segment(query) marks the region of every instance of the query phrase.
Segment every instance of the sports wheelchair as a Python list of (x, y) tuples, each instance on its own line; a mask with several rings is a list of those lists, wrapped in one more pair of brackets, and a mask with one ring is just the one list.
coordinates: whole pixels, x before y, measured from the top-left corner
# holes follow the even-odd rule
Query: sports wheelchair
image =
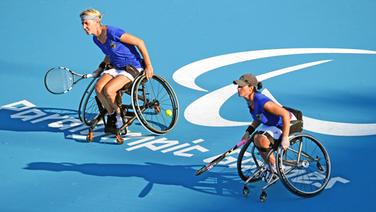
[[(240, 151), (237, 162), (237, 168), (240, 178), (245, 181), (243, 189), (243, 195), (248, 196), (249, 192), (248, 183), (256, 182), (262, 179), (267, 183), (262, 189), (260, 196), (260, 201), (265, 202), (267, 198), (266, 189), (275, 183), (280, 179), (287, 189), (299, 196), (306, 197), (311, 197), (316, 195), (323, 191), (330, 179), (331, 165), (329, 156), (325, 148), (317, 139), (310, 135), (303, 132), (303, 124), (301, 111), (297, 116), (298, 120), (291, 121), (290, 130), (290, 146), (284, 151), (279, 142), (275, 142), (277, 143), (267, 151), (266, 158), (270, 158), (271, 154), (275, 154), (277, 173), (273, 173), (272, 169), (268, 169), (259, 151), (255, 146), (253, 142), (253, 137), (250, 138)], [(268, 174), (269, 178), (265, 178)], [(291, 108), (285, 108), (289, 110)]]
[[(162, 77), (154, 74), (152, 78), (148, 80), (144, 74), (140, 73), (133, 82), (127, 84), (117, 92), (116, 103), (120, 109), (123, 122), (123, 126), (115, 132), (116, 142), (122, 145), (123, 141), (121, 135), (127, 133), (127, 127), (132, 124), (135, 119), (138, 119), (142, 126), (153, 134), (164, 134), (173, 129), (177, 122), (179, 113), (179, 107), (178, 100), (174, 91), (169, 83)], [(89, 132), (86, 139), (91, 142), (94, 136), (94, 128), (102, 121), (105, 125), (107, 121), (105, 117), (107, 113), (106, 109), (101, 104), (95, 93), (95, 85), (98, 78), (94, 78), (87, 87), (80, 101), (78, 112), (79, 119), (89, 127)], [(122, 103), (129, 94), (131, 103), (127, 104)], [(131, 66), (125, 67), (135, 69)]]

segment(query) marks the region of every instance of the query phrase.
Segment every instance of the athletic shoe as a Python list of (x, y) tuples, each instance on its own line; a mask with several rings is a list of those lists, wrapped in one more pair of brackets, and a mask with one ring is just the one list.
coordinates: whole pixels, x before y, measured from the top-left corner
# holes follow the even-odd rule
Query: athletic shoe
[(272, 172), (269, 168), (268, 166), (261, 174), (262, 180), (266, 182), (267, 183), (269, 183), (275, 179), (279, 177), (278, 176), (276, 172)]
[(121, 114), (116, 114), (116, 124), (115, 122), (116, 129), (120, 129), (123, 125), (123, 121), (120, 115)]
[[(127, 121), (126, 117), (125, 119), (124, 117), (124, 121), (123, 123), (123, 119), (122, 119), (120, 114), (117, 114), (116, 117), (116, 122), (115, 127), (116, 125), (116, 130), (118, 130), (123, 127), (124, 123), (128, 122)], [(126, 127), (120, 132), (118, 133), (125, 135), (126, 135), (128, 130), (128, 127)]]

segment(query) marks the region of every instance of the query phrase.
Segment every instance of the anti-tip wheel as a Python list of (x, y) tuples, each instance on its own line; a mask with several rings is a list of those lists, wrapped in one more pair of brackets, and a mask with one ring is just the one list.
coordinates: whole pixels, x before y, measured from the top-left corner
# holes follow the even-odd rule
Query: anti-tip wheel
[(246, 197), (244, 198), (248, 197), (249, 193), (249, 189), (248, 186), (244, 185), (243, 190), (243, 197)]
[(266, 200), (267, 198), (267, 193), (264, 191), (262, 191), (260, 196), (260, 200), (263, 204)]

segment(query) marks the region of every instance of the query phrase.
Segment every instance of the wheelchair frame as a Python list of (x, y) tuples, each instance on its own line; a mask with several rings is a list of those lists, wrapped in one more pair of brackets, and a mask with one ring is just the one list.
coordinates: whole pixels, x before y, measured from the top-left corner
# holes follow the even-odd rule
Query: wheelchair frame
[[(179, 107), (178, 100), (174, 91), (169, 83), (159, 75), (155, 75), (150, 79), (148, 81), (143, 73), (137, 76), (133, 82), (125, 85), (121, 90), (117, 91), (116, 99), (115, 101), (120, 109), (121, 115), (123, 122), (123, 126), (114, 132), (117, 143), (122, 144), (123, 142), (121, 135), (127, 133), (127, 127), (131, 125), (135, 119), (138, 119), (143, 127), (154, 134), (164, 134), (173, 129), (177, 122), (179, 113)], [(94, 136), (94, 129), (102, 120), (105, 125), (107, 120), (104, 118), (107, 112), (100, 102), (96, 95), (93, 100), (93, 92), (95, 95), (95, 83), (97, 79), (93, 79), (85, 90), (80, 102), (78, 113), (80, 120), (89, 126), (89, 132), (86, 139), (91, 142)], [(161, 115), (164, 122), (169, 121), (168, 126), (162, 129), (157, 129), (152, 122), (157, 122), (154, 120), (150, 121), (145, 118), (145, 111), (152, 108), (154, 109), (154, 113), (149, 111), (149, 115)], [(172, 113), (171, 117), (164, 118), (162, 109), (163, 105), (160, 98), (165, 98), (166, 94), (170, 98), (166, 101), (170, 101), (171, 105), (171, 109)], [(147, 86), (151, 83), (153, 87), (153, 82), (161, 87), (158, 92), (164, 91), (166, 92), (165, 96), (161, 97), (156, 94), (152, 86), (152, 91), (147, 91)], [(131, 96), (131, 104), (123, 104), (122, 100), (125, 93)], [(94, 117), (87, 117), (89, 113), (90, 107), (93, 107), (93, 102), (90, 103), (90, 101), (95, 101), (96, 108), (91, 108), (95, 111)], [(155, 95), (152, 100), (149, 95)], [(164, 126), (158, 123), (157, 126)]]
[[(260, 197), (261, 202), (265, 202), (267, 197), (266, 190), (280, 179), (285, 186), (290, 191), (297, 195), (304, 197), (311, 197), (317, 195), (325, 188), (329, 181), (330, 177), (331, 167), (329, 155), (324, 147), (317, 139), (310, 135), (303, 133), (303, 125), (302, 116), (298, 116), (298, 120), (291, 121), (290, 128), (290, 145), (285, 152), (282, 148), (280, 142), (272, 146), (266, 156), (268, 158), (277, 151), (277, 173), (268, 170), (264, 164), (265, 163), (263, 158), (258, 159), (255, 150), (256, 148), (253, 142), (254, 133), (247, 141), (241, 141), (233, 147), (220, 155), (196, 171), (195, 176), (200, 175), (207, 171), (211, 170), (215, 166), (227, 156), (241, 146), (242, 148), (239, 153), (237, 161), (237, 168), (239, 177), (244, 181), (243, 194), (244, 196), (248, 196), (249, 192), (248, 185), (250, 183), (259, 181), (263, 178), (266, 178), (264, 174), (271, 174), (271, 177), (267, 180), (266, 184), (262, 189)], [(313, 157), (307, 152), (306, 143), (311, 140), (314, 144), (316, 149), (320, 149), (322, 155)], [(310, 183), (319, 189), (312, 191), (306, 191), (293, 184), (294, 182), (301, 183)], [(300, 172), (293, 169), (309, 168), (309, 164), (316, 164), (315, 168), (319, 170), (306, 175), (305, 171)], [(299, 156), (296, 160), (288, 160), (289, 151)], [(245, 174), (246, 169), (252, 170), (249, 175)], [(301, 177), (311, 177), (309, 182)], [(297, 150), (293, 148), (296, 143), (299, 143)], [(319, 162), (321, 161), (325, 162), (324, 166)], [(309, 140), (303, 144), (302, 144), (305, 139)], [(290, 181), (290, 177), (295, 177)], [(286, 166), (291, 169), (285, 169)], [(251, 165), (247, 163), (251, 161)], [(315, 179), (316, 183), (312, 183)], [(250, 146), (250, 153), (248, 150)], [(304, 157), (308, 159), (303, 160)], [(292, 172), (293, 176), (289, 173)]]
[[(324, 147), (317, 139), (310, 135), (302, 132), (295, 132), (289, 136), (290, 140), (290, 146), (285, 152), (280, 145), (275, 149), (270, 149), (266, 158), (268, 158), (276, 152), (276, 159), (277, 173), (272, 173), (274, 172), (266, 168), (265, 163), (263, 159), (258, 159), (256, 151), (257, 149), (253, 143), (253, 137), (243, 146), (239, 154), (237, 162), (237, 167), (240, 178), (244, 181), (243, 194), (246, 197), (249, 193), (248, 184), (254, 182), (261, 180), (268, 171), (271, 177), (266, 181), (266, 185), (263, 187), (259, 198), (261, 202), (265, 202), (267, 198), (266, 190), (280, 179), (286, 188), (290, 191), (299, 196), (306, 197), (311, 197), (316, 195), (323, 191), (328, 183), (330, 178), (331, 166), (329, 155)], [(323, 158), (318, 157), (320, 156), (312, 157), (310, 154), (303, 150), (303, 143), (305, 139), (312, 141), (321, 152)], [(314, 180), (323, 181), (313, 183), (312, 188), (316, 187), (317, 189), (313, 191), (306, 191), (293, 184), (305, 183), (314, 181)], [(318, 171), (306, 174), (305, 170), (301, 171), (302, 169), (306, 168), (315, 163)], [(244, 172), (243, 167), (253, 167), (252, 172), (248, 177)], [(288, 160), (287, 155), (296, 154), (297, 156), (297, 160)], [(247, 159), (244, 154), (249, 154), (248, 150), (251, 144), (252, 144), (250, 152), (252, 159)], [(311, 177), (311, 181), (305, 179), (301, 179), (298, 177), (307, 177)], [(293, 145), (299, 144), (298, 150), (294, 149)], [(246, 163), (252, 160), (253, 166)], [(325, 162), (324, 166), (320, 163)]]

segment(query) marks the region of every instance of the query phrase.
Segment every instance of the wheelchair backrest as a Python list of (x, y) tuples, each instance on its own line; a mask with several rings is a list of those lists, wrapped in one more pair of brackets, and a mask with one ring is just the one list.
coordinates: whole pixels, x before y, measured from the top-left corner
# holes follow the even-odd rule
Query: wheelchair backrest
[(124, 70), (133, 76), (135, 80), (140, 74), (143, 74), (137, 70), (133, 65), (128, 65), (124, 67)]
[(293, 114), (296, 118), (298, 120), (295, 120), (291, 121), (290, 128), (290, 134), (297, 132), (302, 132), (303, 130), (303, 116), (301, 111), (296, 109), (285, 106), (282, 107), (287, 110)]
[(293, 114), (294, 114), (294, 115), (297, 119), (298, 120), (302, 120), (300, 121), (304, 120), (302, 119), (303, 117), (302, 112), (299, 110), (285, 106), (282, 107), (287, 110)]

